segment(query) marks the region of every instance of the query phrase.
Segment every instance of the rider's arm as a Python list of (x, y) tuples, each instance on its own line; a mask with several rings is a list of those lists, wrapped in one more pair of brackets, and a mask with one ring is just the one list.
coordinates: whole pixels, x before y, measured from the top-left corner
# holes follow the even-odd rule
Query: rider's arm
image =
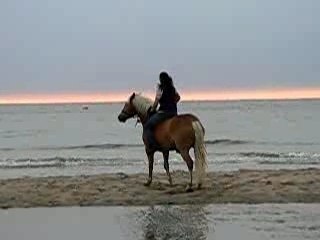
[(153, 106), (152, 107), (152, 111), (156, 111), (157, 107), (159, 103), (159, 101), (162, 95), (162, 91), (158, 86), (157, 90), (156, 95)]
[(179, 102), (181, 98), (178, 92), (176, 91), (175, 96), (175, 100), (177, 104)]

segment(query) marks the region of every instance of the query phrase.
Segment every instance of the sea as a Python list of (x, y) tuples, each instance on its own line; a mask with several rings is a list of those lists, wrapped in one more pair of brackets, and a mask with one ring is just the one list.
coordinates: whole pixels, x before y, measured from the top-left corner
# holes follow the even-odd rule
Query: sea
[[(123, 106), (123, 102), (99, 104), (89, 104), (85, 107), (81, 104), (19, 105), (0, 105), (0, 178), (15, 178), (25, 176), (38, 176), (85, 175), (120, 172), (129, 173), (136, 173), (147, 172), (147, 161), (141, 136), (143, 127), (133, 119), (121, 124), (117, 118)], [(209, 171), (231, 171), (241, 169), (285, 169), (318, 168), (320, 161), (320, 100), (299, 100), (261, 101), (226, 101), (204, 102), (180, 102), (179, 107), (179, 113), (192, 113), (199, 117), (206, 130), (205, 138), (208, 155)], [(178, 154), (172, 151), (169, 162), (171, 170), (187, 170), (187, 166)], [(158, 152), (155, 157), (155, 172), (164, 172), (162, 155)]]
[[(14, 209), (0, 210), (0, 225), (1, 239), (9, 240), (18, 239), (73, 239), (77, 240), (93, 238), (98, 239), (190, 239), (194, 240), (207, 239), (269, 239), (280, 240), (307, 239), (318, 240), (320, 236), (320, 204), (289, 204), (260, 204), (256, 205), (240, 204), (126, 207), (56, 208)], [(80, 104), (38, 105), (0, 105), (0, 178), (36, 177), (70, 175), (90, 175), (104, 173), (147, 173), (147, 163), (141, 136), (143, 128), (133, 119), (123, 124), (118, 121), (117, 117), (123, 106), (123, 102), (110, 104), (89, 104), (84, 106)], [(285, 169), (318, 168), (320, 161), (320, 100), (292, 100), (288, 101), (230, 101), (208, 102), (182, 102), (179, 106), (179, 113), (193, 113), (199, 117), (206, 129), (205, 141), (208, 153), (209, 171), (232, 171), (242, 169)], [(187, 170), (186, 165), (178, 154), (172, 152), (169, 161), (171, 170)], [(162, 154), (156, 154), (155, 172), (164, 172)]]

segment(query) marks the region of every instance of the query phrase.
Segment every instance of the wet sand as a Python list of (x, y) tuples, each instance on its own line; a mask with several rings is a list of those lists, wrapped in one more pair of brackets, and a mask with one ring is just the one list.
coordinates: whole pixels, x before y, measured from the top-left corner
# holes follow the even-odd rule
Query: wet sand
[(305, 169), (303, 170), (243, 170), (232, 172), (212, 172), (207, 174), (207, 178), (203, 189), (188, 193), (184, 190), (189, 179), (188, 172), (177, 171), (172, 174), (174, 185), (169, 185), (166, 174), (155, 173), (152, 185), (147, 188), (143, 185), (147, 177), (146, 173), (127, 175), (123, 173), (88, 176), (32, 178), (28, 177), (17, 179), (0, 180), (0, 208), (72, 206), (138, 206), (147, 205), (180, 204), (236, 203), (320, 203), (320, 169)]
[(61, 239), (76, 240), (99, 239), (117, 239), (121, 240), (134, 239), (140, 240), (171, 239), (198, 240), (211, 239), (219, 240), (226, 239), (249, 240), (299, 240), (303, 239), (316, 240), (320, 239), (320, 204), (261, 204), (257, 205), (235, 204), (216, 204), (212, 205), (155, 206), (145, 207), (94, 207), (40, 208), (18, 209), (0, 210), (0, 224), (1, 240), (14, 240), (18, 239), (31, 240), (40, 240), (44, 239), (51, 240)]

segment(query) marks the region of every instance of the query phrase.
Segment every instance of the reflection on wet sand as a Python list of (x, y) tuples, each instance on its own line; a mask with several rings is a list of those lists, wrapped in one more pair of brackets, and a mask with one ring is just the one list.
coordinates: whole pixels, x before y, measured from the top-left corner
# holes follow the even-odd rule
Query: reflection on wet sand
[(167, 240), (172, 239), (199, 240), (206, 239), (209, 227), (208, 225), (209, 223), (205, 209), (201, 206), (192, 206), (169, 206), (157, 207), (153, 206), (140, 211), (136, 212), (136, 222), (140, 228), (140, 235), (142, 229), (143, 239), (146, 240)]
[(320, 240), (320, 204), (266, 204), (256, 205), (234, 204), (199, 206), (195, 205), (146, 207), (109, 207), (89, 208), (85, 207), (63, 208), (36, 208), (0, 210), (0, 226), (1, 240), (14, 240), (18, 239), (31, 240), (55, 240), (59, 239), (78, 240), (103, 239), (132, 240), (205, 240), (223, 240), (227, 239), (246, 240), (299, 240), (303, 239), (314, 240)]

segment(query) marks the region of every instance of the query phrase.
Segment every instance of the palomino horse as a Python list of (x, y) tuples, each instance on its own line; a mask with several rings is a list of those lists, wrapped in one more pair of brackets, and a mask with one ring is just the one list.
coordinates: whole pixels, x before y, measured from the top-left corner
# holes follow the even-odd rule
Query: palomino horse
[[(206, 154), (206, 150), (204, 142), (204, 136), (205, 132), (204, 128), (199, 120), (196, 116), (189, 114), (182, 114), (167, 120), (159, 124), (154, 131), (155, 137), (158, 143), (161, 147), (158, 151), (162, 152), (164, 160), (164, 165), (169, 181), (170, 185), (172, 185), (172, 179), (169, 170), (169, 151), (176, 150), (182, 156), (188, 167), (190, 175), (190, 182), (187, 187), (186, 191), (192, 191), (192, 181), (193, 161), (189, 153), (190, 149), (194, 147), (195, 163), (195, 172), (197, 179), (198, 188), (200, 188), (203, 182), (207, 165)], [(148, 121), (148, 111), (151, 107), (153, 103), (150, 99), (142, 96), (142, 95), (133, 93), (125, 104), (118, 118), (120, 122), (124, 122), (129, 119), (137, 116), (143, 126)], [(149, 163), (149, 176), (148, 180), (144, 185), (149, 186), (152, 181), (152, 176), (155, 150), (151, 150), (148, 146), (147, 139), (143, 139)]]

